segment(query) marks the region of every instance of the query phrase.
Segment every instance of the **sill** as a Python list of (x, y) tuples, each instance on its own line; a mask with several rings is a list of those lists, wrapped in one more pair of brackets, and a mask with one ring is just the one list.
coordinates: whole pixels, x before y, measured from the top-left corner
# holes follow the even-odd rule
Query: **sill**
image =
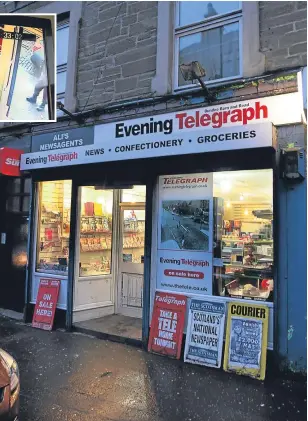
[[(243, 76), (239, 75), (233, 77), (211, 81), (205, 81), (206, 86), (210, 89), (211, 88), (216, 88), (230, 83), (230, 85), (237, 82), (242, 82), (243, 80)], [(202, 91), (202, 87), (200, 85), (194, 84), (190, 84), (192, 85), (188, 85), (181, 87), (176, 87), (173, 89), (173, 93), (176, 94), (190, 92), (192, 93)]]

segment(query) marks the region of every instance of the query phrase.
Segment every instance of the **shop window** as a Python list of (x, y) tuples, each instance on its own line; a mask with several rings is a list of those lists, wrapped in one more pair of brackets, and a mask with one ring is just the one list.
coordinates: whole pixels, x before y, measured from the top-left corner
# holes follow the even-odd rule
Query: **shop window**
[(80, 277), (100, 275), (109, 275), (111, 271), (112, 243), (112, 221), (113, 199), (113, 190), (105, 190), (92, 186), (81, 187), (81, 204), (80, 227), (80, 255), (79, 259), (80, 265)]
[(125, 203), (145, 203), (146, 199), (146, 186), (133, 186), (132, 188), (128, 189), (123, 189), (122, 192), (122, 197), (121, 201)]
[(123, 228), (122, 244), (123, 262), (140, 263), (144, 263), (144, 249), (145, 227), (145, 209), (123, 209)]
[(214, 279), (213, 290), (216, 295), (238, 298), (273, 301), (273, 269), (274, 261), (273, 238), (273, 175), (272, 170), (254, 170), (252, 171), (243, 171), (221, 172), (214, 173), (214, 251)]
[(38, 231), (37, 252), (36, 271), (41, 272), (63, 275), (67, 275), (68, 267), (69, 238), (70, 228), (71, 187), (71, 180), (40, 182), (39, 214), (38, 221)]
[(202, 79), (207, 82), (214, 82), (231, 79), (241, 76), (241, 36), (240, 32), (242, 15), (241, 2), (233, 1), (200, 2), (192, 1), (176, 2), (175, 42), (174, 79), (174, 89), (194, 87), (191, 81), (185, 81), (179, 69), (179, 65), (197, 60), (204, 68), (207, 75)]

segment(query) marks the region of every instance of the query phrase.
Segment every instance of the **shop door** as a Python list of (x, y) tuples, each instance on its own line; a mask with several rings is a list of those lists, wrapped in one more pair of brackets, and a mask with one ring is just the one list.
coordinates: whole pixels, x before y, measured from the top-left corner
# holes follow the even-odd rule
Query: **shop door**
[(4, 193), (6, 191), (5, 207), (1, 213), (0, 230), (1, 228), (0, 255), (0, 307), (13, 310), (19, 312), (23, 312), (25, 301), (25, 282), (26, 276), (27, 254), (28, 229), (30, 198), (30, 191), (31, 179), (11, 178), (5, 180), (5, 187), (2, 183)]
[(137, 204), (120, 203), (120, 229), (119, 266), (117, 292), (118, 292), (117, 309), (117, 313), (131, 317), (142, 318), (143, 294), (144, 270), (144, 247), (145, 225), (145, 204)]
[[(5, 40), (6, 43), (3, 42), (2, 47), (2, 54), (5, 47), (6, 49), (8, 59), (8, 54), (10, 54), (9, 63), (6, 67), (8, 70), (4, 80), (3, 89), (1, 99), (2, 109), (0, 113), (2, 112), (2, 119), (8, 116), (11, 104), (14, 91), (17, 73), (21, 48), (21, 40)], [(14, 27), (7, 26), (5, 30), (14, 32)], [(22, 29), (19, 29), (18, 32), (22, 34)]]

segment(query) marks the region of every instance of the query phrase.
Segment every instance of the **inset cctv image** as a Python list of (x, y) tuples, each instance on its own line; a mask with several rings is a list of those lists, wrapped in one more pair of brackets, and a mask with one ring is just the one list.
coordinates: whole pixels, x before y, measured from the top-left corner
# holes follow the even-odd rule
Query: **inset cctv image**
[(29, 14), (0, 14), (0, 122), (39, 122), (56, 121), (55, 112), (55, 40), (56, 14), (47, 15)]

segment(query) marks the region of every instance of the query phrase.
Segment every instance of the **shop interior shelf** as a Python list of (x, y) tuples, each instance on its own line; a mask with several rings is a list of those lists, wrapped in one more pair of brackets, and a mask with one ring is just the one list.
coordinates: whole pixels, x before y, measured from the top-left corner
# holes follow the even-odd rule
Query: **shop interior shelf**
[[(109, 251), (112, 249), (110, 248), (106, 248), (104, 249), (100, 249), (84, 250), (80, 250), (81, 253), (94, 252), (102, 252)], [(123, 249), (123, 252), (126, 252), (133, 249), (142, 249), (145, 247), (141, 246), (133, 246), (135, 247), (131, 247)]]

